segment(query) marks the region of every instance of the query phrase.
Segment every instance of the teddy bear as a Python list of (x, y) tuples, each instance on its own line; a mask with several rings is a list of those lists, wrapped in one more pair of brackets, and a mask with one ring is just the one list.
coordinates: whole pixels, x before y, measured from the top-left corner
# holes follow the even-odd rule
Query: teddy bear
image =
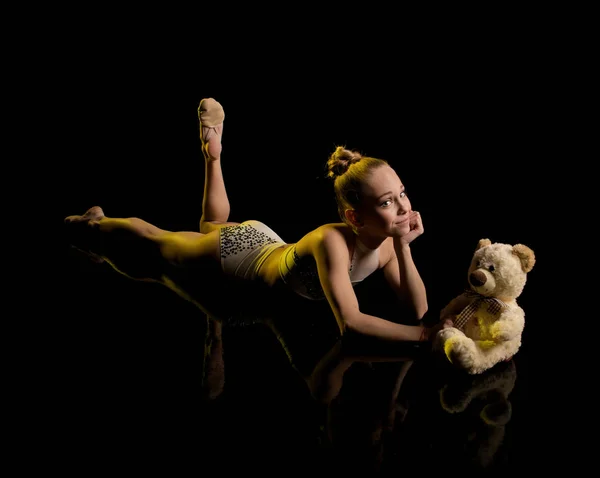
[(502, 361), (510, 360), (519, 350), (525, 322), (524, 310), (519, 306), (516, 299), (521, 295), (526, 282), (528, 273), (532, 270), (536, 260), (532, 249), (522, 244), (513, 245), (500, 243), (493, 243), (488, 239), (480, 239), (474, 252), (468, 272), (468, 280), (469, 288), (449, 302), (440, 312), (440, 319), (448, 324), (435, 335), (435, 348), (443, 352), (449, 361), (454, 365), (470, 374), (480, 374)]

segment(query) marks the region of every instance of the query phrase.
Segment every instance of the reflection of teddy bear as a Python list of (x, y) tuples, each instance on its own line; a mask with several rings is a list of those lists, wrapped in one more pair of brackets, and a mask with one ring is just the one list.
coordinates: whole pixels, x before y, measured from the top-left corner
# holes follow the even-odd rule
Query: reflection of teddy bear
[(471, 288), (452, 300), (441, 312), (440, 316), (443, 321), (449, 318), (453, 321), (453, 326), (441, 330), (436, 337), (436, 347), (442, 349), (451, 363), (471, 374), (478, 374), (490, 368), (501, 361), (510, 359), (521, 347), (521, 337), (524, 326), (524, 312), (515, 299), (521, 294), (526, 281), (527, 273), (534, 267), (535, 259), (533, 251), (528, 247), (521, 244), (513, 245), (494, 243), (487, 239), (480, 239), (468, 271), (468, 281)]
[(439, 392), (441, 406), (447, 412), (461, 417), (462, 427), (453, 427), (462, 430), (467, 435), (466, 440), (460, 440), (467, 447), (467, 456), (483, 467), (489, 466), (493, 461), (504, 439), (506, 426), (512, 416), (512, 407), (508, 398), (515, 385), (517, 375), (515, 363), (511, 360), (500, 364), (492, 369), (477, 375), (462, 375), (453, 377)]

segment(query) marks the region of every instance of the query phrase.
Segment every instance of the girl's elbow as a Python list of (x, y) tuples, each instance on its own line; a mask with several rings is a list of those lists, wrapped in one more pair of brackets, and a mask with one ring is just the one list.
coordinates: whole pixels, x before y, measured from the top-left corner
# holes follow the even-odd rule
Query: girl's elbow
[(426, 303), (425, 305), (416, 309), (416, 316), (418, 321), (422, 320), (427, 313), (428, 311), (428, 306)]
[(338, 318), (338, 324), (342, 337), (348, 333), (356, 332), (360, 328), (361, 318), (361, 314), (358, 312), (353, 312), (355, 313), (341, 314)]

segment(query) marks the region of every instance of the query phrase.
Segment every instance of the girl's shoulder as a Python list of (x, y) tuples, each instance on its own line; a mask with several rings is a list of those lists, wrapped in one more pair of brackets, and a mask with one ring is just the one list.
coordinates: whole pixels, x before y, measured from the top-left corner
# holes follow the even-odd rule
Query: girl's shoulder
[(354, 240), (354, 234), (350, 226), (344, 223), (326, 223), (313, 230), (314, 235), (317, 239), (322, 241), (331, 238), (335, 238), (344, 239), (347, 244), (351, 244)]
[(351, 242), (353, 239), (353, 233), (351, 228), (344, 223), (327, 223), (317, 227), (305, 235), (296, 245), (297, 252), (302, 255), (315, 251), (318, 247), (326, 241), (332, 242), (338, 247), (350, 247)]

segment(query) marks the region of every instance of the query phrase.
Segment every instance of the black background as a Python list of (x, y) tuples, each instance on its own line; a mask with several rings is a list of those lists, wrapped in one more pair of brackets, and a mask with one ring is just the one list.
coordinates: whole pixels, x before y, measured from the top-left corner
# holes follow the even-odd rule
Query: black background
[[(79, 28), (41, 48), (49, 80), (40, 86), (40, 103), (46, 112), (45, 147), (53, 152), (48, 188), (60, 254), (55, 268), (47, 270), (53, 317), (36, 329), (43, 345), (34, 387), (43, 398), (34, 408), (42, 432), (37, 435), (48, 462), (67, 471), (127, 469), (132, 471), (190, 469), (195, 472), (236, 470), (333, 470), (340, 465), (315, 445), (323, 417), (273, 334), (259, 325), (224, 327), (226, 389), (219, 399), (207, 404), (200, 389), (206, 319), (195, 307), (157, 285), (133, 282), (77, 254), (61, 239), (61, 219), (99, 204), (112, 217), (137, 216), (169, 230), (196, 230), (201, 213), (204, 166), (198, 137), (197, 106), (202, 97), (215, 97), (225, 108), (222, 165), (231, 204), (231, 220), (259, 219), (270, 225), (286, 242), (294, 242), (313, 227), (338, 220), (331, 185), (323, 174), (326, 158), (339, 144), (388, 161), (400, 174), (415, 209), (421, 212), (426, 232), (412, 245), (413, 256), (427, 287), (431, 314), (464, 289), (469, 261), (479, 239), (531, 246), (538, 260), (518, 301), (527, 314), (522, 348), (515, 360), (519, 378), (512, 397), (513, 417), (497, 471), (513, 471), (532, 464), (531, 442), (563, 446), (560, 413), (551, 413), (566, 396), (551, 380), (563, 381), (566, 374), (557, 355), (547, 353), (553, 325), (560, 323), (554, 268), (562, 253), (555, 246), (557, 224), (565, 221), (563, 189), (576, 165), (573, 152), (577, 134), (571, 120), (572, 85), (564, 89), (570, 58), (555, 45), (523, 30), (520, 38), (501, 36), (482, 42), (463, 33), (432, 39), (424, 33), (410, 37), (383, 26), (364, 36), (323, 33), (323, 39), (309, 35), (310, 29), (243, 32), (209, 27), (204, 19), (190, 37), (148, 25)], [(410, 445), (406, 467), (442, 466), (436, 439), (449, 432), (433, 411), (412, 433), (423, 446)], [(358, 290), (370, 306), (377, 308), (383, 282), (377, 276)], [(305, 363), (313, 365), (324, 345), (317, 341), (313, 354)], [(325, 313), (310, 317), (310, 325), (329, 320)], [(433, 462), (423, 465), (416, 457), (427, 456), (429, 445)]]

